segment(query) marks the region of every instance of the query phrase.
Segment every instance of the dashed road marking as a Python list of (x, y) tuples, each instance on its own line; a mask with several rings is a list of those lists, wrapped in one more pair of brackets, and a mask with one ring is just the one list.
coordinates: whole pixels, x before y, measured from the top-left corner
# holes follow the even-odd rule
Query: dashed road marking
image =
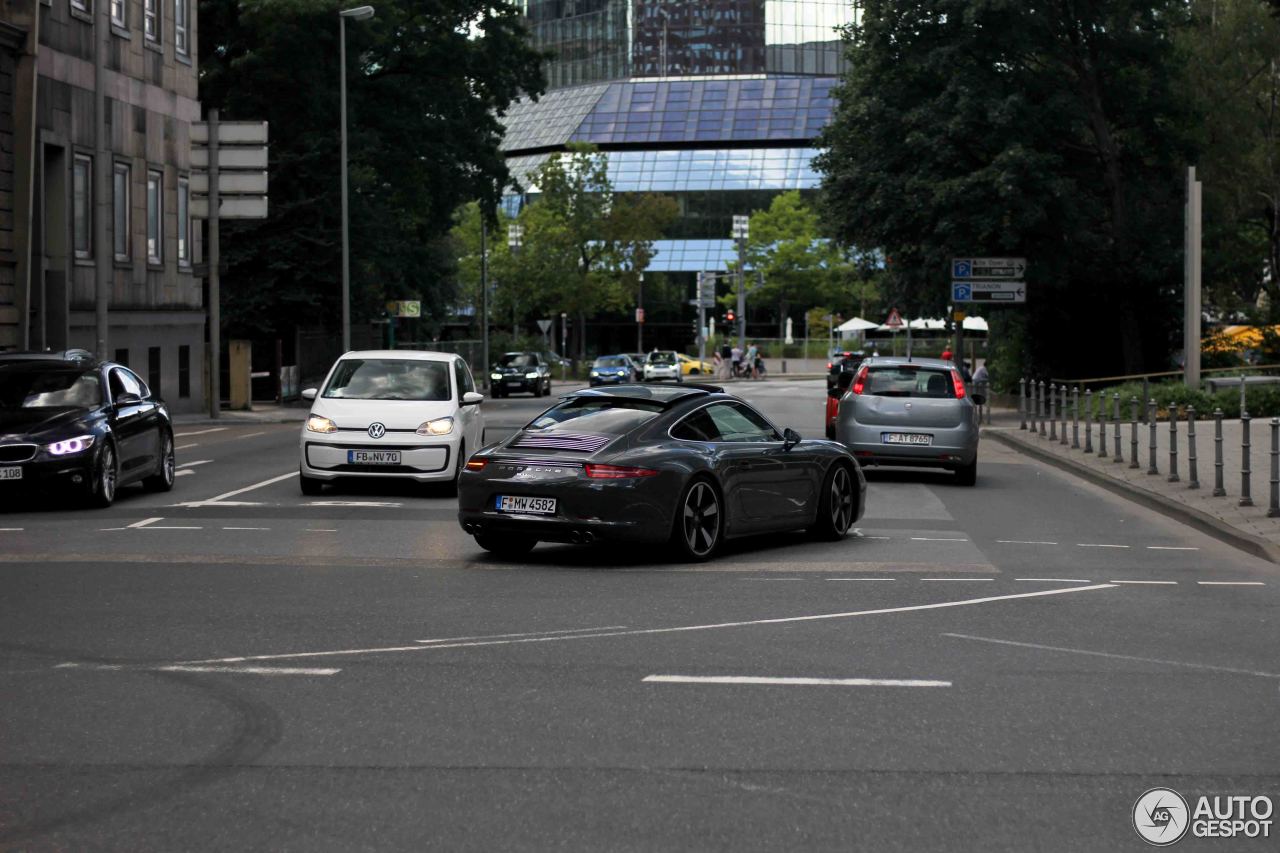
[(4, 528), (0, 528), (0, 532), (22, 532), (25, 528), (15, 527), (8, 527)]
[(194, 469), (179, 469), (175, 471), (174, 477), (179, 477), (193, 475), (197, 473)]
[(326, 529), (308, 528), (305, 532), (338, 532), (338, 529)]
[(1280, 674), (1189, 662), (1177, 661), (1080, 649), (1014, 641), (954, 633), (944, 633), (942, 636), (994, 644), (1107, 658), (1207, 670), (1269, 678), (1280, 678)]
[(259, 431), (239, 436), (240, 439), (245, 439), (260, 436), (266, 434), (265, 431)]
[(260, 667), (246, 666), (174, 664), (170, 665), (143, 665), (99, 664), (71, 662), (54, 665), (53, 669), (73, 669), (99, 671), (144, 671), (239, 674), (270, 676), (331, 676), (343, 671), (339, 668)]
[(1134, 585), (1177, 585), (1178, 581), (1152, 580), (1110, 580), (1108, 583)]
[(1060, 543), (1053, 541), (1023, 540), (1005, 540), (999, 539), (995, 541), (1000, 544), (1012, 544), (1035, 545), (1057, 545)]
[(181, 438), (225, 431), (229, 427), (214, 427), (201, 430), (183, 432), (181, 433), (175, 433), (175, 438)]
[(152, 525), (141, 529), (146, 530), (202, 530), (203, 526), (170, 525), (166, 526), (158, 525)]
[(781, 578), (756, 577), (750, 577), (746, 578), (740, 578), (740, 580), (747, 581), (773, 582), (792, 581), (800, 581), (804, 579), (800, 578), (789, 577)]
[(1216, 586), (1262, 586), (1267, 585), (1263, 582), (1242, 582), (1214, 581), (1197, 581), (1197, 585)]
[(624, 630), (627, 626), (606, 626), (590, 628), (564, 629), (535, 632), (512, 633), (488, 635), (469, 636), (429, 639), (415, 641), (419, 643), (426, 644), (480, 640), (540, 636), (548, 636), (601, 631)]
[(952, 687), (951, 681), (912, 679), (838, 678), (739, 676), (707, 676), (661, 675), (654, 674), (645, 677), (642, 681), (648, 683), (669, 683), (692, 684), (793, 686), (875, 686), (898, 687)]
[(1130, 545), (1117, 544), (1095, 543), (1076, 543), (1077, 547), (1097, 548), (1126, 549), (1130, 548)]
[(228, 531), (265, 531), (270, 530), (270, 528), (262, 527), (241, 527), (225, 526), (221, 529)]
[(964, 538), (932, 537), (910, 537), (914, 541), (928, 541), (951, 542), (966, 542), (970, 540)]
[(198, 443), (189, 443), (181, 445), (177, 445), (174, 450), (185, 450), (200, 446)]
[(404, 506), (399, 502), (367, 501), (355, 501), (334, 500), (330, 501), (311, 501), (306, 503), (305, 506), (330, 507), (364, 507), (387, 508), (396, 508)]
[(1014, 578), (1015, 581), (1034, 582), (1072, 583), (1083, 583), (1088, 584), (1093, 582), (1089, 579), (1069, 578), (1034, 578), (1022, 577), (1020, 578)]
[(1166, 546), (1159, 546), (1151, 545), (1145, 547), (1149, 550), (1181, 551), (1200, 551), (1198, 547)]
[(192, 460), (194, 461), (185, 462), (177, 465), (176, 467), (180, 469), (195, 467), (201, 465), (208, 464), (214, 460)]
[(987, 582), (994, 581), (994, 578), (981, 578), (959, 577), (947, 577), (945, 578), (920, 578), (921, 581), (948, 582)]
[(154, 517), (140, 520), (131, 524), (127, 525), (125, 529), (135, 529), (142, 528), (163, 520), (163, 517)]
[(853, 578), (825, 578), (826, 581), (895, 581), (899, 579), (895, 578), (871, 577), (855, 577)]

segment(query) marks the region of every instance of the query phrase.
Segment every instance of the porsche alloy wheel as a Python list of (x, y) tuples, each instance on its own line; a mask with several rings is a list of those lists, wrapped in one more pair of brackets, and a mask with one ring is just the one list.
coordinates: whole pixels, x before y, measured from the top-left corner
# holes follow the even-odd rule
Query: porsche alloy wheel
[(829, 540), (839, 540), (845, 536), (855, 520), (856, 508), (853, 479), (848, 468), (840, 464), (833, 466), (825, 481), (816, 521), (812, 531), (820, 537)]
[(720, 543), (723, 518), (720, 499), (714, 487), (707, 480), (699, 479), (691, 483), (687, 488), (677, 516), (676, 544), (682, 556), (695, 560), (705, 560), (711, 557)]

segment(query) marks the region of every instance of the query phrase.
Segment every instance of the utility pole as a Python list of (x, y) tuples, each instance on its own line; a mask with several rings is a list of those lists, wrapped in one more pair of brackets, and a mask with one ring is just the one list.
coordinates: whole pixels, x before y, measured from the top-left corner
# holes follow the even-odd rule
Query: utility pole
[(479, 209), (479, 213), (481, 220), (481, 315), (480, 319), (482, 343), (482, 372), (487, 385), (491, 383), (489, 357), (488, 302), (489, 289), (487, 255), (487, 218), (482, 204)]
[(1184, 254), (1184, 382), (1191, 389), (1199, 389), (1201, 376), (1201, 332), (1202, 212), (1201, 182), (1196, 179), (1196, 167), (1190, 166), (1187, 171), (1186, 232)]
[[(112, 215), (111, 189), (114, 168), (111, 155), (107, 145), (106, 122), (106, 57), (111, 36), (109, 2), (101, 2), (92, 6), (94, 21), (93, 27), (95, 84), (94, 133), (94, 156), (92, 168), (92, 185), (85, 190), (91, 194), (93, 215), (91, 243), (95, 260), (95, 349), (98, 359), (108, 359), (109, 304), (113, 274), (113, 248), (108, 239), (108, 224)], [(42, 304), (41, 313), (43, 318), (47, 308)]]
[(221, 352), (220, 325), (220, 231), (219, 110), (211, 109), (208, 114), (208, 170), (209, 176), (208, 199), (209, 206), (208, 219), (209, 304), (208, 308), (209, 328), (209, 366), (210, 417), (217, 420), (220, 416), (220, 398), (221, 394), (220, 375)]
[(643, 353), (643, 330), (644, 320), (643, 295), (644, 273), (640, 272), (638, 275), (638, 291), (636, 321), (637, 325), (637, 353)]

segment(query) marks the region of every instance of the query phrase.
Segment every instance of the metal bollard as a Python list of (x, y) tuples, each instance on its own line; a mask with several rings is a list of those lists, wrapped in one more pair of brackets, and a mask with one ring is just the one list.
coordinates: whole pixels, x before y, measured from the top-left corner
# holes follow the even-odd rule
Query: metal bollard
[(1107, 418), (1107, 403), (1105, 391), (1100, 391), (1098, 399), (1098, 406), (1096, 415), (1099, 427), (1099, 443), (1098, 456), (1103, 459), (1108, 457), (1106, 428)]
[(1068, 445), (1067, 435), (1068, 405), (1067, 387), (1065, 383), (1060, 386), (1060, 437), (1059, 442), (1063, 447)]
[(1019, 429), (1025, 431), (1027, 427), (1026, 386), (1027, 382), (1025, 377), (1019, 378), (1019, 407), (1020, 425)]
[(1123, 463), (1122, 437), (1121, 432), (1120, 398), (1118, 392), (1113, 393), (1113, 418), (1114, 442), (1113, 463)]
[(1149, 465), (1147, 475), (1156, 475), (1159, 473), (1157, 461), (1157, 422), (1156, 401), (1150, 398), (1148, 402), (1147, 416), (1149, 431)]
[(1168, 482), (1180, 482), (1177, 464), (1177, 432), (1178, 412), (1176, 404), (1172, 404), (1169, 411), (1170, 437), (1170, 446), (1169, 450), (1170, 466), (1170, 473), (1167, 479)]
[(1226, 496), (1224, 485), (1223, 436), (1222, 421), (1224, 412), (1218, 407), (1214, 412), (1215, 424), (1215, 486), (1212, 493), (1213, 496)]
[(1072, 398), (1073, 418), (1071, 447), (1074, 449), (1080, 449), (1079, 436), (1079, 418), (1080, 410), (1079, 401), (1080, 387), (1077, 385), (1072, 388)]
[(1087, 455), (1093, 453), (1092, 436), (1092, 423), (1090, 419), (1090, 414), (1092, 406), (1092, 393), (1091, 389), (1086, 389), (1085, 394), (1084, 419), (1085, 433), (1085, 444), (1083, 450)]
[(1039, 384), (1039, 402), (1038, 406), (1039, 434), (1041, 438), (1046, 437), (1046, 426), (1044, 418), (1046, 413), (1046, 405), (1047, 401), (1046, 394), (1046, 384), (1042, 379)]
[(1280, 418), (1273, 417), (1270, 422), (1271, 432), (1271, 458), (1270, 499), (1267, 517), (1280, 517)]
[(983, 407), (986, 419), (986, 424), (991, 425), (992, 412), (991, 389), (990, 382), (988, 381), (983, 383), (984, 399), (985, 401)]
[(1048, 410), (1050, 424), (1049, 439), (1053, 442), (1057, 442), (1057, 425), (1058, 421), (1057, 408), (1058, 397), (1056, 384), (1050, 382), (1049, 389), (1049, 401)]
[(1242, 436), (1241, 496), (1238, 502), (1238, 506), (1254, 506), (1251, 496), (1251, 478), (1250, 455), (1251, 451), (1250, 434), (1250, 426), (1251, 418), (1246, 411), (1242, 410), (1241, 416)]
[(1197, 413), (1194, 406), (1187, 406), (1188, 435), (1188, 447), (1189, 489), (1199, 489), (1200, 485), (1198, 480), (1196, 434), (1196, 427)]
[(1130, 406), (1131, 410), (1130, 462), (1129, 468), (1137, 470), (1140, 466), (1138, 459), (1138, 409), (1139, 405), (1136, 397), (1131, 396)]

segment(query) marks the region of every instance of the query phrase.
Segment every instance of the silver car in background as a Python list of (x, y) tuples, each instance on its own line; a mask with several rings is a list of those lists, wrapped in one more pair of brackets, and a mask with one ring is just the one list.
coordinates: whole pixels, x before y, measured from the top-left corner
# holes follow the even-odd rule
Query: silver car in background
[(847, 446), (862, 465), (929, 467), (955, 471), (959, 485), (975, 485), (979, 434), (976, 405), (985, 402), (969, 391), (956, 367), (949, 360), (896, 358), (867, 358), (854, 373), (844, 373), (832, 393), (841, 395), (836, 425), (836, 439)]

